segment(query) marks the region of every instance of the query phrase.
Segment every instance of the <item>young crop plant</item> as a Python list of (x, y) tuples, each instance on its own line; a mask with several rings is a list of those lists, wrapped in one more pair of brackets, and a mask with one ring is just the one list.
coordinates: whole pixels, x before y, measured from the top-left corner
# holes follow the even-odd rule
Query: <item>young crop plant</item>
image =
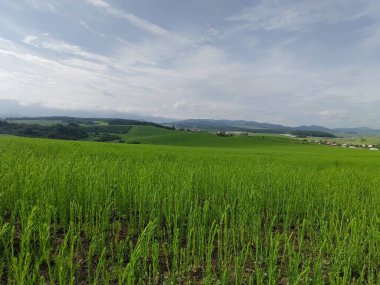
[[(339, 149), (309, 144), (298, 144), (276, 138), (257, 138), (243, 137), (219, 138), (214, 135), (210, 138), (202, 134), (199, 136), (213, 143), (212, 147), (203, 147), (118, 144), (5, 137), (0, 137), (0, 281), (4, 284), (380, 284), (380, 156), (374, 152)], [(220, 140), (224, 141), (223, 147), (218, 146)], [(174, 140), (181, 138), (175, 133)]]

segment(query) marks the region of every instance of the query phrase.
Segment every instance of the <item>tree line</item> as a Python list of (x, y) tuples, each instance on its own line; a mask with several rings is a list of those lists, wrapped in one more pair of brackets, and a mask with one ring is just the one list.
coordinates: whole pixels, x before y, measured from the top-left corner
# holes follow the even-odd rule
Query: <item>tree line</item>
[(23, 124), (11, 123), (4, 121), (0, 121), (0, 134), (6, 134), (11, 135), (28, 137), (45, 138), (57, 139), (70, 140), (78, 140), (87, 138), (89, 136), (87, 131), (82, 127), (76, 124), (71, 123), (66, 125), (60, 124), (56, 124), (49, 126), (45, 126), (34, 124)]
[(327, 132), (315, 131), (304, 131), (301, 130), (297, 131), (293, 131), (289, 133), (295, 136), (300, 138), (313, 137), (331, 138), (335, 138), (336, 136), (333, 134)]

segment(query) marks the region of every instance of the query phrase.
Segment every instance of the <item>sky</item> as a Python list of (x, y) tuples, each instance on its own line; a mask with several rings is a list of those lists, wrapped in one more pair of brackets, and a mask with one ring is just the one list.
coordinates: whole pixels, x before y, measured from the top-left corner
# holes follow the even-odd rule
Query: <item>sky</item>
[(0, 0), (0, 112), (11, 114), (17, 110), (34, 110), (42, 114), (47, 110), (53, 110), (55, 115), (71, 113), (96, 114), (114, 113), (178, 119), (197, 118), (253, 120), (261, 122), (278, 123), (291, 126), (316, 124), (331, 127), (349, 127), (364, 126), (380, 128), (380, 1), (376, 0), (199, 0), (75, 0)]

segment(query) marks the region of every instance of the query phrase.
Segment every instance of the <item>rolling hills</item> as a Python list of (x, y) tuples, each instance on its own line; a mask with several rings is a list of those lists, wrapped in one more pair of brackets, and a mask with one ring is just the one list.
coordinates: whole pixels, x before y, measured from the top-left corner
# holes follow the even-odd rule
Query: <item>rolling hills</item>
[(214, 131), (218, 130), (231, 131), (246, 131), (264, 133), (288, 133), (292, 131), (306, 131), (321, 132), (337, 134), (376, 135), (380, 135), (380, 130), (363, 127), (355, 128), (328, 128), (316, 125), (292, 127), (275, 124), (265, 123), (261, 123), (253, 121), (237, 120), (221, 120), (199, 119), (190, 119), (186, 120), (175, 121), (171, 123), (177, 128), (193, 129)]
[(249, 148), (255, 145), (278, 145), (282, 143), (286, 143), (297, 144), (299, 141), (278, 135), (269, 135), (243, 136), (222, 137), (206, 132), (194, 132), (164, 129), (151, 126), (132, 126), (132, 129), (126, 134), (121, 137), (127, 142), (140, 142), (144, 144), (166, 145), (179, 146), (222, 147), (236, 148), (241, 147)]
[(159, 127), (165, 127), (169, 128), (173, 126), (178, 129), (194, 129), (202, 131), (242, 131), (256, 133), (289, 133), (293, 131), (303, 131), (314, 132), (331, 133), (337, 135), (362, 136), (373, 136), (380, 135), (380, 130), (366, 127), (350, 128), (328, 128), (316, 125), (306, 125), (291, 127), (278, 124), (264, 123), (260, 123), (255, 121), (237, 120), (222, 120), (200, 119), (195, 119), (179, 120), (168, 122), (162, 118), (157, 118), (153, 120), (154, 122), (135, 119), (125, 119), (93, 117), (86, 118), (62, 116), (49, 116), (45, 117), (37, 117), (9, 118), (5, 120), (15, 123), (48, 125), (60, 123), (66, 123), (91, 124), (91, 122), (96, 124), (103, 123), (107, 124), (113, 121), (118, 120), (120, 124), (137, 125), (149, 125)]

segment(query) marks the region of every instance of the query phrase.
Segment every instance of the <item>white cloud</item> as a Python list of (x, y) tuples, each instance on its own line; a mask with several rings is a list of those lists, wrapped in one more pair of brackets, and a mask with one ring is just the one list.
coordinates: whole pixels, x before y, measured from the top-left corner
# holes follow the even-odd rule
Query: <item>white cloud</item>
[(38, 46), (38, 40), (39, 40), (37, 36), (31, 35), (29, 35), (25, 37), (22, 41), (26, 44), (34, 46)]
[(88, 69), (87, 66), (77, 66), (71, 62), (60, 62), (25, 53), (21, 51), (9, 51), (0, 49), (0, 60), (3, 62), (11, 62), (16, 70), (22, 70), (22, 72), (7, 70), (2, 71), (13, 79), (0, 86), (0, 98), (5, 99), (10, 98), (26, 104), (40, 104), (47, 107), (53, 107), (67, 109), (119, 109), (123, 111), (132, 110), (139, 107), (133, 98), (135, 95), (130, 96), (130, 105), (120, 104), (120, 97), (118, 98), (117, 103), (112, 100), (104, 101), (102, 90), (107, 89), (112, 93), (121, 94), (124, 92), (135, 94), (139, 92), (121, 79), (109, 77), (104, 70)]
[(87, 2), (95, 6), (105, 8), (111, 7), (109, 6), (111, 5), (106, 2), (102, 0), (84, 0)]
[(116, 8), (106, 2), (102, 0), (86, 0), (88, 3), (100, 8), (102, 8), (109, 14), (113, 16), (125, 19), (131, 24), (138, 28), (146, 31), (154, 35), (159, 36), (170, 38), (175, 37), (169, 31), (145, 19), (136, 16), (132, 14)]
[(89, 26), (86, 22), (81, 20), (80, 23), (83, 27), (93, 34), (99, 36), (103, 38), (106, 38), (105, 34), (104, 34), (100, 32), (96, 31)]
[(305, 26), (320, 22), (334, 22), (352, 20), (365, 15), (369, 12), (368, 2), (361, 0), (356, 1), (350, 0), (338, 0), (332, 1), (328, 0), (312, 1), (287, 1), (268, 0), (262, 1), (257, 5), (252, 7), (248, 7), (244, 9), (238, 14), (228, 17), (228, 20), (239, 24), (239, 29), (262, 30), (291, 30), (295, 31)]
[(55, 1), (47, 0), (38, 1), (32, 0), (25, 0), (30, 6), (36, 9), (44, 9), (48, 10), (52, 12), (56, 12), (57, 10), (56, 4)]
[(0, 37), (0, 47), (7, 48), (13, 48), (15, 46), (14, 43), (7, 39)]
[(100, 62), (108, 62), (109, 58), (106, 57), (101, 55), (85, 51), (80, 47), (79, 46), (70, 44), (62, 41), (54, 40), (48, 40), (46, 41), (42, 41), (40, 44), (43, 48), (60, 53), (65, 53), (74, 55), (79, 56), (83, 58), (92, 60)]
[[(338, 124), (338, 119), (347, 121), (347, 112), (352, 111), (349, 106), (376, 101), (376, 92), (380, 87), (374, 76), (380, 72), (379, 68), (369, 69), (363, 73), (360, 65), (350, 69), (339, 67), (323, 70), (304, 64), (302, 60), (282, 47), (269, 49), (254, 61), (241, 61), (234, 59), (230, 53), (220, 47), (209, 45), (188, 47), (168, 41), (153, 40), (140, 43), (128, 44), (123, 40), (111, 56), (106, 57), (93, 53), (88, 53), (80, 47), (49, 38), (39, 41), (41, 49), (48, 49), (56, 52), (70, 55), (70, 57), (53, 60), (29, 53), (16, 46), (10, 50), (0, 49), (0, 60), (5, 57), (15, 58), (10, 61), (16, 70), (23, 70), (22, 74), (13, 74), (14, 80), (9, 81), (0, 88), (0, 93), (28, 104), (37, 103), (50, 107), (97, 110), (110, 110), (124, 112), (138, 112), (145, 115), (167, 116), (180, 118), (193, 117), (218, 118), (244, 118), (281, 123), (296, 124), (300, 117), (304, 116), (304, 123), (313, 118), (314, 122), (328, 123), (328, 118)], [(332, 110), (331, 106), (339, 103), (343, 106)], [(28, 97), (24, 94), (28, 89)], [(7, 76), (5, 70), (2, 76)], [(344, 99), (345, 105), (341, 104)]]
[(377, 52), (380, 47), (380, 23), (377, 24), (372, 26), (365, 31), (365, 37), (361, 40), (360, 45), (362, 47), (369, 49), (375, 49), (376, 51)]
[[(13, 26), (21, 29), (16, 32), (9, 28), (8, 39), (0, 38), (0, 99), (12, 99), (25, 104), (36, 104), (57, 108), (88, 110), (108, 110), (178, 118), (199, 117), (210, 118), (249, 119), (294, 125), (311, 123), (351, 125), (380, 118), (374, 110), (379, 106), (378, 97), (380, 82), (377, 78), (380, 71), (377, 53), (378, 41), (378, 26), (372, 15), (369, 19), (365, 7), (360, 1), (360, 9), (355, 10), (356, 4), (351, 4), (339, 10), (336, 5), (344, 2), (318, 1), (263, 1), (254, 7), (244, 9), (221, 24), (213, 23), (209, 26), (200, 28), (205, 33), (182, 32), (180, 36), (155, 24), (119, 9), (102, 0), (87, 0), (95, 8), (105, 12), (105, 17), (98, 22), (107, 21), (101, 31), (107, 34), (107, 41), (103, 40), (102, 34), (92, 27), (94, 10), (82, 3), (85, 13), (71, 13), (59, 10), (61, 17), (79, 28), (75, 32), (43, 26), (43, 30), (39, 32), (37, 26), (19, 27), (15, 19)], [(334, 27), (340, 21), (346, 21), (358, 17), (365, 17), (365, 23), (353, 33), (349, 29), (350, 37), (345, 43), (339, 43), (327, 30), (323, 38), (306, 27), (323, 22)], [(119, 17), (148, 33), (136, 33), (135, 29), (127, 25), (126, 29), (119, 33), (114, 25), (119, 24)], [(78, 7), (66, 1), (64, 6)], [(275, 34), (261, 31), (275, 30)], [(83, 40), (87, 46), (78, 45)], [(98, 37), (89, 36), (89, 31)], [(232, 30), (226, 37), (226, 30)], [(240, 33), (233, 32), (241, 28)], [(84, 37), (80, 42), (78, 36)]]
[(37, 0), (39, 1), (33, 0), (24, 0), (20, 1), (8, 0), (3, 0), (4, 4), (14, 9), (19, 9), (32, 8), (37, 10), (53, 12), (56, 12), (58, 8), (57, 7), (59, 3), (59, 1), (55, 0)]
[(87, 60), (85, 60), (78, 58), (70, 58), (68, 59), (63, 59), (59, 60), (59, 62), (67, 66), (73, 67), (74, 68), (83, 69), (92, 72), (97, 72), (101, 73), (102, 72), (106, 72), (108, 66), (104, 64), (101, 64)]
[(67, 43), (63, 41), (57, 40), (50, 38), (50, 33), (44, 33), (44, 38), (40, 38), (33, 35), (29, 35), (25, 37), (22, 41), (27, 44), (35, 47), (39, 47), (48, 50), (64, 54), (69, 54), (77, 56), (94, 61), (107, 63), (111, 60), (108, 57), (86, 51), (79, 46)]
[(172, 105), (174, 109), (195, 109), (199, 106), (197, 104), (186, 101), (182, 100), (184, 101), (181, 101), (177, 102)]

